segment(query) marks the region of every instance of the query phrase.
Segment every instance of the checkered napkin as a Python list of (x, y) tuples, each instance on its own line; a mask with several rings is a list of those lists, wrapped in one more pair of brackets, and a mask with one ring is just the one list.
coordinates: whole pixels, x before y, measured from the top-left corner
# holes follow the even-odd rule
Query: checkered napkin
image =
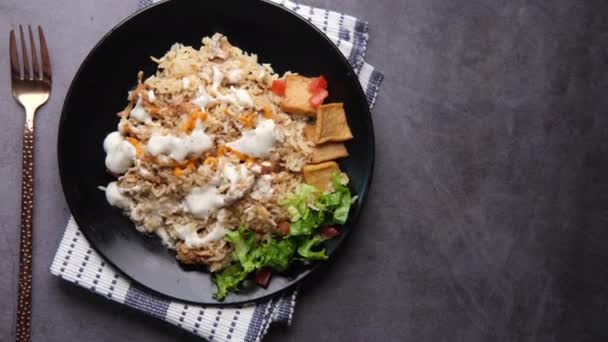
[[(136, 309), (149, 315), (166, 321), (200, 336), (210, 341), (260, 341), (266, 332), (271, 323), (277, 322), (289, 325), (294, 311), (297, 290), (289, 291), (257, 304), (218, 308), (195, 305), (169, 300), (147, 292), (133, 283), (126, 277), (111, 266), (93, 249), (80, 231), (73, 218), (70, 219), (51, 266), (51, 273), (105, 297)], [(367, 23), (351, 16), (336, 12), (297, 4), (289, 1), (272, 0), (304, 17), (324, 32), (338, 47), (348, 60), (358, 74), (360, 82), (366, 94), (370, 108), (374, 103), (383, 75), (365, 62), (364, 57), (368, 36), (368, 28)], [(152, 0), (140, 0), (138, 5), (142, 8), (156, 2)]]

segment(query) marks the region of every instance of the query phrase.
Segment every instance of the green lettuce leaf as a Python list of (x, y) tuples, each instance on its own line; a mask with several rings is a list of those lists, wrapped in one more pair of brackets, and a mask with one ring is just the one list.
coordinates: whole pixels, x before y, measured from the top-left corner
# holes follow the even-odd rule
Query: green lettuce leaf
[(295, 188), (294, 194), (285, 200), (280, 203), (289, 213), (291, 222), (294, 222), (300, 219), (302, 213), (308, 209), (308, 205), (314, 200), (317, 189), (313, 186), (306, 184), (300, 184)]
[(339, 173), (332, 174), (332, 184), (335, 192), (319, 194), (314, 187), (307, 185), (299, 186), (296, 190), (293, 196), (281, 203), (286, 208), (290, 215), (291, 220), (290, 229), (290, 236), (296, 236), (309, 235), (313, 234), (316, 229), (323, 224), (344, 224), (348, 217), (352, 200), (351, 194), (348, 188), (343, 184)]
[(297, 248), (297, 252), (300, 257), (306, 260), (325, 260), (328, 258), (323, 247), (317, 251), (313, 251), (313, 248), (317, 247), (325, 240), (320, 235), (316, 235), (306, 240)]
[(267, 266), (281, 272), (288, 268), (293, 258), (296, 248), (295, 240), (290, 239), (284, 239), (280, 240), (271, 240), (268, 242), (261, 245), (252, 251), (250, 256), (257, 270)]
[(301, 218), (298, 220), (290, 224), (290, 228), (289, 235), (292, 236), (311, 235), (315, 229), (319, 227), (323, 223), (325, 219), (325, 211), (316, 211), (312, 209), (307, 207), (301, 214)]
[(330, 211), (333, 211), (333, 223), (342, 225), (346, 222), (350, 209), (352, 202), (352, 197), (349, 189), (342, 183), (340, 175), (336, 173), (337, 174), (332, 175), (332, 184), (336, 192), (329, 194), (335, 197), (339, 197), (339, 201), (332, 198), (332, 203)]
[(215, 298), (219, 300), (223, 300), (229, 292), (235, 290), (247, 276), (249, 273), (244, 271), (242, 267), (238, 264), (234, 264), (218, 273), (214, 274), (213, 278), (212, 278), (217, 287), (217, 291), (214, 295)]
[(231, 242), (234, 248), (233, 257), (234, 260), (239, 262), (245, 272), (249, 273), (255, 269), (255, 265), (249, 256), (253, 247), (254, 233), (242, 225), (238, 227), (238, 229), (234, 231), (228, 232), (225, 237), (225, 241)]

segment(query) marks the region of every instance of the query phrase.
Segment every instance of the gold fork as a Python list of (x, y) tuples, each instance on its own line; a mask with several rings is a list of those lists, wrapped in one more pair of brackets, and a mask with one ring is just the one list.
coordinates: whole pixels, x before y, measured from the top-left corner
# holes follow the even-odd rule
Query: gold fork
[(35, 111), (48, 100), (51, 88), (51, 72), (50, 61), (42, 28), (38, 25), (38, 32), (40, 44), (42, 70), (40, 70), (33, 34), (30, 26), (28, 26), (33, 74), (30, 70), (27, 51), (22, 26), (19, 25), (22, 67), (20, 64), (14, 30), (11, 27), (10, 36), (10, 54), (12, 93), (17, 102), (23, 106), (26, 114), (23, 137), (23, 144), (21, 218), (18, 300), (16, 328), (16, 341), (24, 342), (30, 340), (31, 298), (32, 282), (32, 218), (34, 193), (33, 189), (34, 183), (34, 123)]

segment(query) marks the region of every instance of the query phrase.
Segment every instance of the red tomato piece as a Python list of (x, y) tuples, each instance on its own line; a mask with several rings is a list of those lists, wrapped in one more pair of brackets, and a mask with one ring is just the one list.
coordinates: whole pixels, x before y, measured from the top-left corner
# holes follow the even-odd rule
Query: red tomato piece
[(278, 80), (274, 80), (272, 84), (272, 88), (271, 88), (274, 93), (280, 96), (284, 96), (285, 94), (286, 83), (284, 79), (276, 79)]
[(326, 80), (323, 75), (320, 76), (312, 79), (312, 80), (309, 86), (309, 90), (314, 94), (318, 92), (319, 89), (327, 89), (328, 84)]
[(268, 285), (271, 276), (272, 270), (270, 267), (265, 267), (257, 271), (256, 276), (256, 283), (260, 286), (266, 288)]
[(333, 227), (321, 227), (319, 230), (319, 234), (323, 237), (329, 239), (334, 237), (340, 234), (340, 231)]
[(309, 101), (313, 108), (316, 108), (324, 102), (325, 98), (327, 98), (329, 94), (327, 90), (323, 89), (320, 89), (310, 97)]
[(277, 227), (278, 231), (282, 233), (284, 235), (288, 235), (290, 230), (290, 225), (288, 221), (282, 221), (278, 223)]

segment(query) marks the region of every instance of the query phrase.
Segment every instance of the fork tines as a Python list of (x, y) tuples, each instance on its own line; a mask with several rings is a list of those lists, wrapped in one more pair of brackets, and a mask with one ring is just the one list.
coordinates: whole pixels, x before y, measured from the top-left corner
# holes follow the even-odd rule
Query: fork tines
[[(17, 45), (14, 29), (11, 27), (10, 36), (10, 52), (11, 74), (12, 79), (29, 80), (39, 80), (51, 82), (51, 73), (50, 62), (45, 39), (42, 28), (38, 25), (39, 44), (41, 53), (40, 57), (42, 68), (42, 76), (40, 72), (39, 60), (32, 30), (30, 24), (28, 26), (31, 54), (31, 58), (28, 54), (23, 29), (19, 24), (19, 28), (21, 51), (21, 58), (22, 62), (20, 66)], [(30, 57), (33, 70), (30, 70)]]

